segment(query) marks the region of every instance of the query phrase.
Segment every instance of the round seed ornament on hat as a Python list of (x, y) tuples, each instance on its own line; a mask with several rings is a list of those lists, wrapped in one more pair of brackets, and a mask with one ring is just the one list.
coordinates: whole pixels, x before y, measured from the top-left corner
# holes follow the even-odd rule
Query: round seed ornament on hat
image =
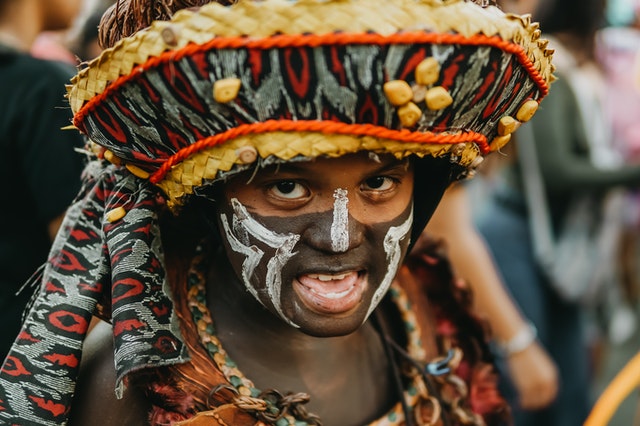
[(553, 79), (552, 55), (531, 17), (506, 14), (494, 6), (484, 7), (461, 0), (242, 0), (230, 7), (214, 3), (176, 13), (168, 21), (157, 21), (110, 47), (78, 73), (67, 90), (75, 126), (89, 138), (102, 162), (87, 168), (83, 191), (71, 206), (42, 273), (34, 280), (42, 284), (21, 332), (0, 373), (0, 419), (50, 425), (64, 424), (73, 395), (83, 342), (92, 314), (112, 321), (119, 395), (127, 374), (144, 368), (186, 363), (189, 359), (166, 280), (157, 211), (167, 206), (175, 213), (218, 181), (250, 168), (356, 153), (390, 154), (401, 160), (411, 156), (448, 158), (458, 179), (471, 174), (486, 155), (503, 147), (520, 124), (533, 116)]

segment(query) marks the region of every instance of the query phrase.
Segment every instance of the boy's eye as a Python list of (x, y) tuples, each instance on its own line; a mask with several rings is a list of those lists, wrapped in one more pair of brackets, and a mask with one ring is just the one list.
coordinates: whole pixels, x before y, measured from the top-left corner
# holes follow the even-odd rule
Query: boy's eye
[(370, 178), (365, 181), (363, 186), (365, 190), (385, 191), (391, 189), (395, 183), (393, 179), (383, 176), (375, 176), (377, 177)]
[(290, 199), (294, 199), (301, 198), (307, 196), (308, 191), (304, 186), (297, 182), (293, 181), (282, 181), (272, 185), (269, 190), (276, 196), (282, 198)]

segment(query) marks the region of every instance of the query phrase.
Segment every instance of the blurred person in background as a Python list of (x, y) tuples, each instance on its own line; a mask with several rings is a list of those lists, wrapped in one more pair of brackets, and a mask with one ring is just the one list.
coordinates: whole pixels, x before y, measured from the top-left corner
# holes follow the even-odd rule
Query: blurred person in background
[(496, 268), (490, 252), (474, 223), (473, 215), (474, 209), (470, 197), (474, 194), (467, 187), (470, 183), (461, 182), (454, 185), (447, 190), (429, 222), (421, 239), (416, 245), (417, 250), (421, 247), (422, 240), (434, 239), (443, 240), (455, 274), (465, 280), (473, 290), (475, 311), (489, 323), (497, 351), (506, 359), (508, 371), (506, 371), (515, 387), (518, 407), (528, 410), (538, 410), (552, 403), (558, 392), (558, 373), (555, 364), (539, 341), (528, 320), (524, 317), (505, 287), (499, 272)]
[[(56, 30), (45, 30), (39, 34), (31, 45), (30, 52), (33, 56), (43, 59), (62, 61), (76, 66), (80, 63), (92, 59), (102, 51), (98, 43), (98, 26), (102, 15), (109, 6), (113, 4), (114, 0), (79, 0), (81, 5), (71, 24)], [(74, 4), (79, 2), (74, 0)]]
[[(603, 3), (598, 0), (583, 1), (563, 0), (538, 3), (510, 1), (503, 4), (504, 9), (518, 13), (533, 12), (533, 18), (556, 38), (549, 45), (556, 50), (558, 79), (548, 100), (529, 124), (530, 128), (550, 211), (551, 222), (557, 229), (572, 197), (580, 191), (602, 194), (619, 187), (637, 187), (640, 183), (640, 166), (607, 167), (594, 163), (591, 155), (599, 144), (608, 145), (607, 123), (602, 122), (603, 115), (598, 112), (598, 93), (602, 80), (593, 56), (594, 33), (603, 21)], [(517, 160), (506, 163), (499, 172), (493, 195), (478, 221), (478, 227), (488, 244), (506, 284), (525, 316), (531, 320), (537, 329), (540, 340), (556, 362), (560, 376), (560, 389), (555, 402), (544, 410), (515, 410), (515, 425), (540, 425), (577, 426), (583, 424), (590, 407), (590, 355), (584, 328), (584, 310), (580, 303), (565, 300), (552, 288), (546, 271), (542, 270), (535, 256), (531, 228), (530, 206), (526, 197), (521, 165)], [(522, 149), (516, 136), (515, 150)]]
[[(607, 92), (604, 105), (604, 112), (611, 122), (613, 151), (617, 156), (619, 162), (634, 163), (640, 161), (640, 125), (638, 118), (640, 111), (640, 0), (612, 0), (607, 3), (607, 27), (598, 31), (596, 38), (595, 53), (597, 58), (602, 65)], [(638, 316), (637, 310), (640, 299), (640, 271), (638, 260), (640, 253), (640, 199), (638, 191), (627, 191), (624, 202), (624, 230), (621, 246), (621, 292), (617, 295), (619, 303), (616, 310), (612, 312), (609, 327), (609, 336), (613, 344), (623, 344), (637, 330)]]
[(41, 59), (65, 62), (75, 66), (78, 60), (67, 46), (66, 35), (66, 31), (46, 31), (39, 34), (31, 47), (30, 52), (34, 57)]
[(62, 29), (69, 26), (79, 10), (81, 0), (0, 0), (0, 109), (4, 112), (0, 117), (0, 142), (2, 146), (2, 166), (0, 170), (0, 179), (3, 183), (3, 208), (0, 214), (0, 307), (0, 360), (4, 358), (20, 327), (22, 314), (31, 292), (26, 290), (17, 294), (25, 282), (47, 258), (47, 254), (68, 205), (79, 190), (83, 158), (73, 149), (83, 147), (83, 140), (77, 132), (65, 131), (61, 128), (68, 126), (72, 117), (70, 109), (64, 98), (66, 85), (74, 73), (73, 67), (61, 62), (48, 61), (35, 58), (29, 52), (36, 37), (44, 31)]
[(83, 9), (69, 31), (66, 43), (69, 49), (81, 63), (90, 61), (96, 57), (101, 53), (102, 49), (99, 44), (98, 36), (99, 32), (98, 29), (102, 15), (116, 1), (112, 0), (85, 0)]

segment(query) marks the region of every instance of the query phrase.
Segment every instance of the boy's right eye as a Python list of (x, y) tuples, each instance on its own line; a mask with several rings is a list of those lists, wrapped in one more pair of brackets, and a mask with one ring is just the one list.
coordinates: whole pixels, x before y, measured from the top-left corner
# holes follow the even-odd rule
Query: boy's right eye
[(308, 190), (304, 186), (297, 182), (292, 180), (285, 180), (276, 183), (270, 186), (269, 191), (275, 196), (279, 198), (290, 199), (297, 199), (306, 197), (308, 194)]

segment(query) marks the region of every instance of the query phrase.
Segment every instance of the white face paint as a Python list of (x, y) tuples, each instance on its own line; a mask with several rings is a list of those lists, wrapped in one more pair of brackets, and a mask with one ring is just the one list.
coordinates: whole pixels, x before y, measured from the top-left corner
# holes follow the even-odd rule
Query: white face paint
[(348, 191), (340, 188), (335, 190), (333, 195), (334, 199), (333, 219), (331, 227), (331, 239), (333, 252), (347, 252), (349, 245), (349, 232), (348, 227), (349, 223), (348, 214)]
[[(296, 254), (292, 250), (301, 237), (297, 234), (279, 234), (266, 228), (251, 216), (245, 207), (236, 198), (230, 199), (234, 212), (233, 219), (234, 229), (232, 233), (227, 218), (223, 213), (221, 217), (221, 222), (226, 236), (232, 250), (246, 257), (242, 267), (242, 279), (245, 286), (248, 290), (257, 300), (261, 300), (255, 287), (250, 281), (256, 267), (264, 255), (264, 252), (254, 245), (249, 246), (247, 235), (251, 236), (264, 243), (275, 250), (275, 254), (269, 261), (267, 266), (266, 287), (268, 297), (280, 317), (293, 327), (300, 328), (284, 315), (280, 298), (282, 282), (282, 269), (289, 259)], [(247, 241), (243, 242), (236, 238), (235, 234), (244, 236)]]
[[(233, 197), (230, 201), (233, 212), (230, 219), (228, 214), (220, 214), (221, 227), (228, 242), (230, 249), (244, 257), (240, 273), (243, 284), (253, 297), (262, 303), (267, 309), (271, 309), (288, 324), (296, 328), (301, 327), (285, 315), (281, 299), (282, 287), (282, 276), (284, 268), (291, 258), (298, 253), (293, 251), (302, 236), (298, 234), (274, 232), (253, 218), (245, 207)], [(405, 244), (401, 244), (409, 235), (413, 221), (413, 208), (401, 225), (389, 227), (382, 242), (387, 262), (386, 270), (369, 303), (363, 322), (368, 318), (387, 292), (396, 275), (400, 265)], [(332, 246), (334, 250), (348, 251), (349, 234), (346, 228), (348, 224), (347, 191), (339, 189), (334, 192), (335, 197), (332, 227)], [(254, 284), (256, 279), (255, 272), (265, 255), (264, 251), (250, 242), (252, 237), (274, 250), (274, 255), (267, 261), (265, 283)], [(334, 230), (344, 230), (346, 241), (334, 236)], [(344, 242), (348, 247), (341, 248), (339, 241)], [(300, 308), (296, 301), (293, 305), (298, 312)], [(343, 219), (343, 212), (347, 219)], [(336, 231), (336, 235), (342, 234)]]
[(402, 249), (400, 245), (400, 241), (407, 237), (411, 229), (413, 221), (413, 208), (411, 208), (411, 212), (406, 221), (399, 226), (390, 228), (384, 238), (384, 248), (388, 264), (388, 269), (380, 285), (371, 299), (369, 307), (365, 321), (378, 305), (388, 290), (396, 275), (402, 258)]

